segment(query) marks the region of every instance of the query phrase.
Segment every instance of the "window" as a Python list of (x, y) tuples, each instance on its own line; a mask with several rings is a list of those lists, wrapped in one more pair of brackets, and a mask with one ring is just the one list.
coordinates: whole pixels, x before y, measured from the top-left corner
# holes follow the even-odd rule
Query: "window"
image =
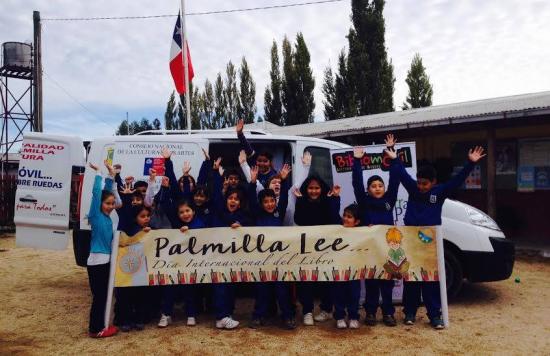
[(309, 146), (303, 151), (309, 151), (312, 156), (312, 162), (310, 170), (310, 174), (313, 173), (319, 175), (331, 188), (333, 184), (332, 171), (332, 165), (330, 151), (328, 148), (323, 148), (319, 147)]

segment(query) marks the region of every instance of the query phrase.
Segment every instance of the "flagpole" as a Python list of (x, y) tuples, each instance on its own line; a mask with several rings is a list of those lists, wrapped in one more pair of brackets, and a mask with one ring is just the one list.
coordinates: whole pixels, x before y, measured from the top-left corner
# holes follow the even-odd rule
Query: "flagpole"
[(187, 35), (186, 31), (185, 10), (185, 0), (181, 0), (181, 35), (182, 49), (182, 53), (184, 68), (185, 97), (186, 105), (186, 109), (187, 129), (191, 131), (191, 116), (190, 99), (190, 95), (188, 65), (187, 45), (186, 41)]

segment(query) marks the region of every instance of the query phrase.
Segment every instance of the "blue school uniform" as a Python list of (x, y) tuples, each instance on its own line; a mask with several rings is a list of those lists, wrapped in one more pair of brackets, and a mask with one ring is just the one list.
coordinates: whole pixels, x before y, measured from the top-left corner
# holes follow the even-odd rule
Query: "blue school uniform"
[[(241, 208), (231, 213), (227, 210), (222, 192), (222, 184), (220, 175), (215, 172), (213, 176), (213, 185), (214, 183), (211, 205), (212, 209), (209, 227), (226, 227), (230, 226), (234, 223), (238, 223), (243, 226), (250, 226), (251, 222), (249, 217)], [(235, 301), (234, 283), (212, 283), (215, 316), (216, 320), (220, 320), (226, 317), (230, 317), (233, 313)]]
[[(258, 153), (254, 151), (252, 147), (242, 132), (238, 133), (238, 138), (240, 142), (242, 151), (244, 150), (249, 160), (255, 160)], [(258, 172), (257, 179), (264, 187), (268, 187), (267, 181), (273, 176), (277, 174), (277, 173), (273, 168), (269, 168), (271, 169), (265, 173)], [(251, 166), (257, 164), (254, 162), (249, 162)]]
[[(176, 296), (179, 290), (184, 294), (185, 309), (187, 317), (196, 317), (197, 313), (197, 285), (190, 284), (181, 286), (175, 285), (162, 286), (162, 297), (161, 308), (162, 314), (169, 316), (173, 315), (173, 308)], [(189, 223), (185, 223), (178, 219), (173, 221), (172, 224), (173, 228), (179, 229), (183, 226), (188, 226), (189, 230), (205, 228), (206, 226), (203, 220), (195, 215), (195, 216)]]
[[(290, 290), (289, 284), (281, 281), (271, 282), (264, 281), (255, 284), (255, 288), (256, 294), (253, 315), (253, 319), (261, 319), (265, 317), (268, 310), (270, 299), (274, 292), (283, 320), (294, 319), (294, 311), (291, 304)], [(258, 201), (256, 190), (256, 183), (249, 183), (248, 195), (250, 199), (250, 211), (256, 212), (254, 218), (256, 226), (283, 226), (285, 216), (288, 203), (288, 184), (287, 180), (283, 180), (281, 184), (281, 193), (275, 211), (271, 213), (266, 212), (261, 206), (261, 202)]]
[[(381, 198), (376, 198), (368, 194), (365, 190), (361, 164), (359, 158), (354, 158), (352, 174), (352, 183), (356, 200), (358, 204), (363, 217), (361, 221), (363, 225), (377, 224), (386, 225), (394, 225), (393, 209), (398, 195), (400, 169), (396, 159), (392, 160), (390, 166), (388, 188), (385, 193)], [(394, 280), (365, 279), (366, 297), (364, 307), (367, 313), (375, 315), (378, 308), (380, 306), (384, 315), (393, 315), (395, 312), (392, 299), (392, 292), (394, 285)], [(380, 305), (380, 295), (382, 298), (382, 304)]]
[[(302, 196), (296, 199), (294, 218), (295, 223), (300, 226), (307, 226), (337, 224), (341, 224), (341, 219), (339, 215), (340, 197), (326, 197), (329, 190), (328, 186), (318, 175), (310, 175), (303, 183), (300, 188)], [(303, 314), (312, 313), (314, 306), (314, 292), (316, 287), (320, 292), (321, 302), (320, 309), (330, 314), (333, 308), (332, 293), (332, 289), (331, 282), (298, 282), (298, 292)], [(320, 198), (316, 201), (312, 201), (308, 198), (307, 191), (307, 187), (312, 180), (316, 180), (320, 184), (321, 190)]]
[[(330, 290), (332, 301), (334, 305), (334, 319), (339, 320), (345, 318), (346, 310), (350, 320), (359, 320), (359, 316), (358, 309), (360, 296), (361, 284), (361, 280), (352, 280), (348, 281), (330, 282)], [(331, 208), (333, 219), (337, 220), (341, 224), (341, 219), (339, 215), (340, 205), (340, 197), (333, 197), (331, 200)], [(326, 311), (326, 309), (320, 308)]]
[[(402, 164), (399, 165), (400, 169), (400, 178), (401, 182), (409, 194), (409, 198), (404, 219), (405, 225), (410, 226), (426, 226), (441, 225), (441, 213), (443, 204), (445, 200), (453, 190), (461, 186), (475, 166), (474, 162), (468, 162), (460, 172), (453, 177), (447, 183), (435, 185), (429, 192), (421, 193), (417, 187), (417, 183), (406, 171)], [(405, 315), (415, 316), (421, 300), (421, 295), (427, 310), (428, 317), (431, 319), (441, 317), (441, 308), (440, 289), (439, 282), (404, 282), (403, 301)]]

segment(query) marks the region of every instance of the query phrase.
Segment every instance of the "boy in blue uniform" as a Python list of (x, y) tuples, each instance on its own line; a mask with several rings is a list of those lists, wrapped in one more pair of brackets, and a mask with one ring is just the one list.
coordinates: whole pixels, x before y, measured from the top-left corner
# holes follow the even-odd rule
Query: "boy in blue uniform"
[[(384, 150), (391, 160), (389, 174), (389, 182), (387, 191), (384, 182), (380, 176), (374, 175), (368, 178), (367, 185), (367, 191), (365, 191), (361, 162), (364, 155), (364, 151), (363, 147), (354, 147), (354, 158), (352, 174), (352, 183), (356, 200), (362, 213), (361, 217), (362, 225), (394, 225), (393, 209), (397, 198), (399, 183), (399, 167), (396, 161), (397, 159), (395, 151)], [(396, 322), (394, 316), (395, 310), (392, 299), (392, 292), (394, 284), (393, 280), (371, 279), (365, 279), (366, 298), (364, 306), (366, 312), (365, 323), (370, 326), (376, 325), (376, 314), (377, 310), (380, 305), (379, 300), (382, 296), (382, 302), (381, 306), (384, 324), (388, 326), (396, 326)], [(393, 143), (393, 136), (389, 135), (386, 139), (386, 143), (391, 139)]]
[[(283, 226), (288, 202), (288, 184), (286, 179), (290, 171), (290, 167), (286, 163), (281, 170), (280, 175), (282, 183), (280, 196), (278, 202), (275, 193), (272, 189), (265, 189), (259, 192), (257, 199), (256, 196), (256, 182), (258, 174), (258, 167), (251, 167), (251, 180), (249, 186), (250, 210), (254, 215), (256, 226)], [(294, 316), (294, 311), (291, 304), (290, 291), (289, 284), (281, 281), (270, 282), (263, 280), (255, 285), (256, 295), (255, 305), (250, 327), (256, 328), (265, 324), (264, 319), (268, 311), (270, 299), (270, 293), (275, 292), (276, 297), (281, 313), (285, 328), (290, 330), (296, 328), (296, 322)]]
[[(407, 209), (404, 219), (405, 226), (428, 226), (441, 225), (441, 217), (442, 207), (445, 200), (453, 190), (461, 186), (475, 166), (477, 162), (485, 156), (483, 148), (478, 146), (468, 152), (468, 161), (460, 172), (453, 177), (449, 182), (442, 184), (437, 184), (435, 169), (431, 165), (418, 168), (416, 181), (407, 173), (402, 164), (399, 165), (401, 182), (409, 194)], [(404, 282), (403, 301), (405, 317), (404, 321), (405, 325), (414, 325), (416, 318), (416, 313), (420, 303), (421, 293), (432, 326), (436, 329), (443, 329), (444, 325), (441, 315), (441, 303), (439, 282)], [(391, 140), (387, 143), (388, 147), (394, 147), (393, 135)]]

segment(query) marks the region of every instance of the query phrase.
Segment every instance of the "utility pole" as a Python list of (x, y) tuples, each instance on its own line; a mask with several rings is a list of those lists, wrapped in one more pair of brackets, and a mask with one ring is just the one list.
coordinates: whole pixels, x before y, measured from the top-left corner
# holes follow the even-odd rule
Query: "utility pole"
[(40, 11), (34, 11), (33, 14), (34, 42), (33, 50), (34, 49), (33, 65), (34, 74), (33, 72), (34, 86), (34, 114), (33, 131), (38, 132), (43, 132), (43, 116), (42, 93), (42, 72), (41, 49), (41, 30)]

